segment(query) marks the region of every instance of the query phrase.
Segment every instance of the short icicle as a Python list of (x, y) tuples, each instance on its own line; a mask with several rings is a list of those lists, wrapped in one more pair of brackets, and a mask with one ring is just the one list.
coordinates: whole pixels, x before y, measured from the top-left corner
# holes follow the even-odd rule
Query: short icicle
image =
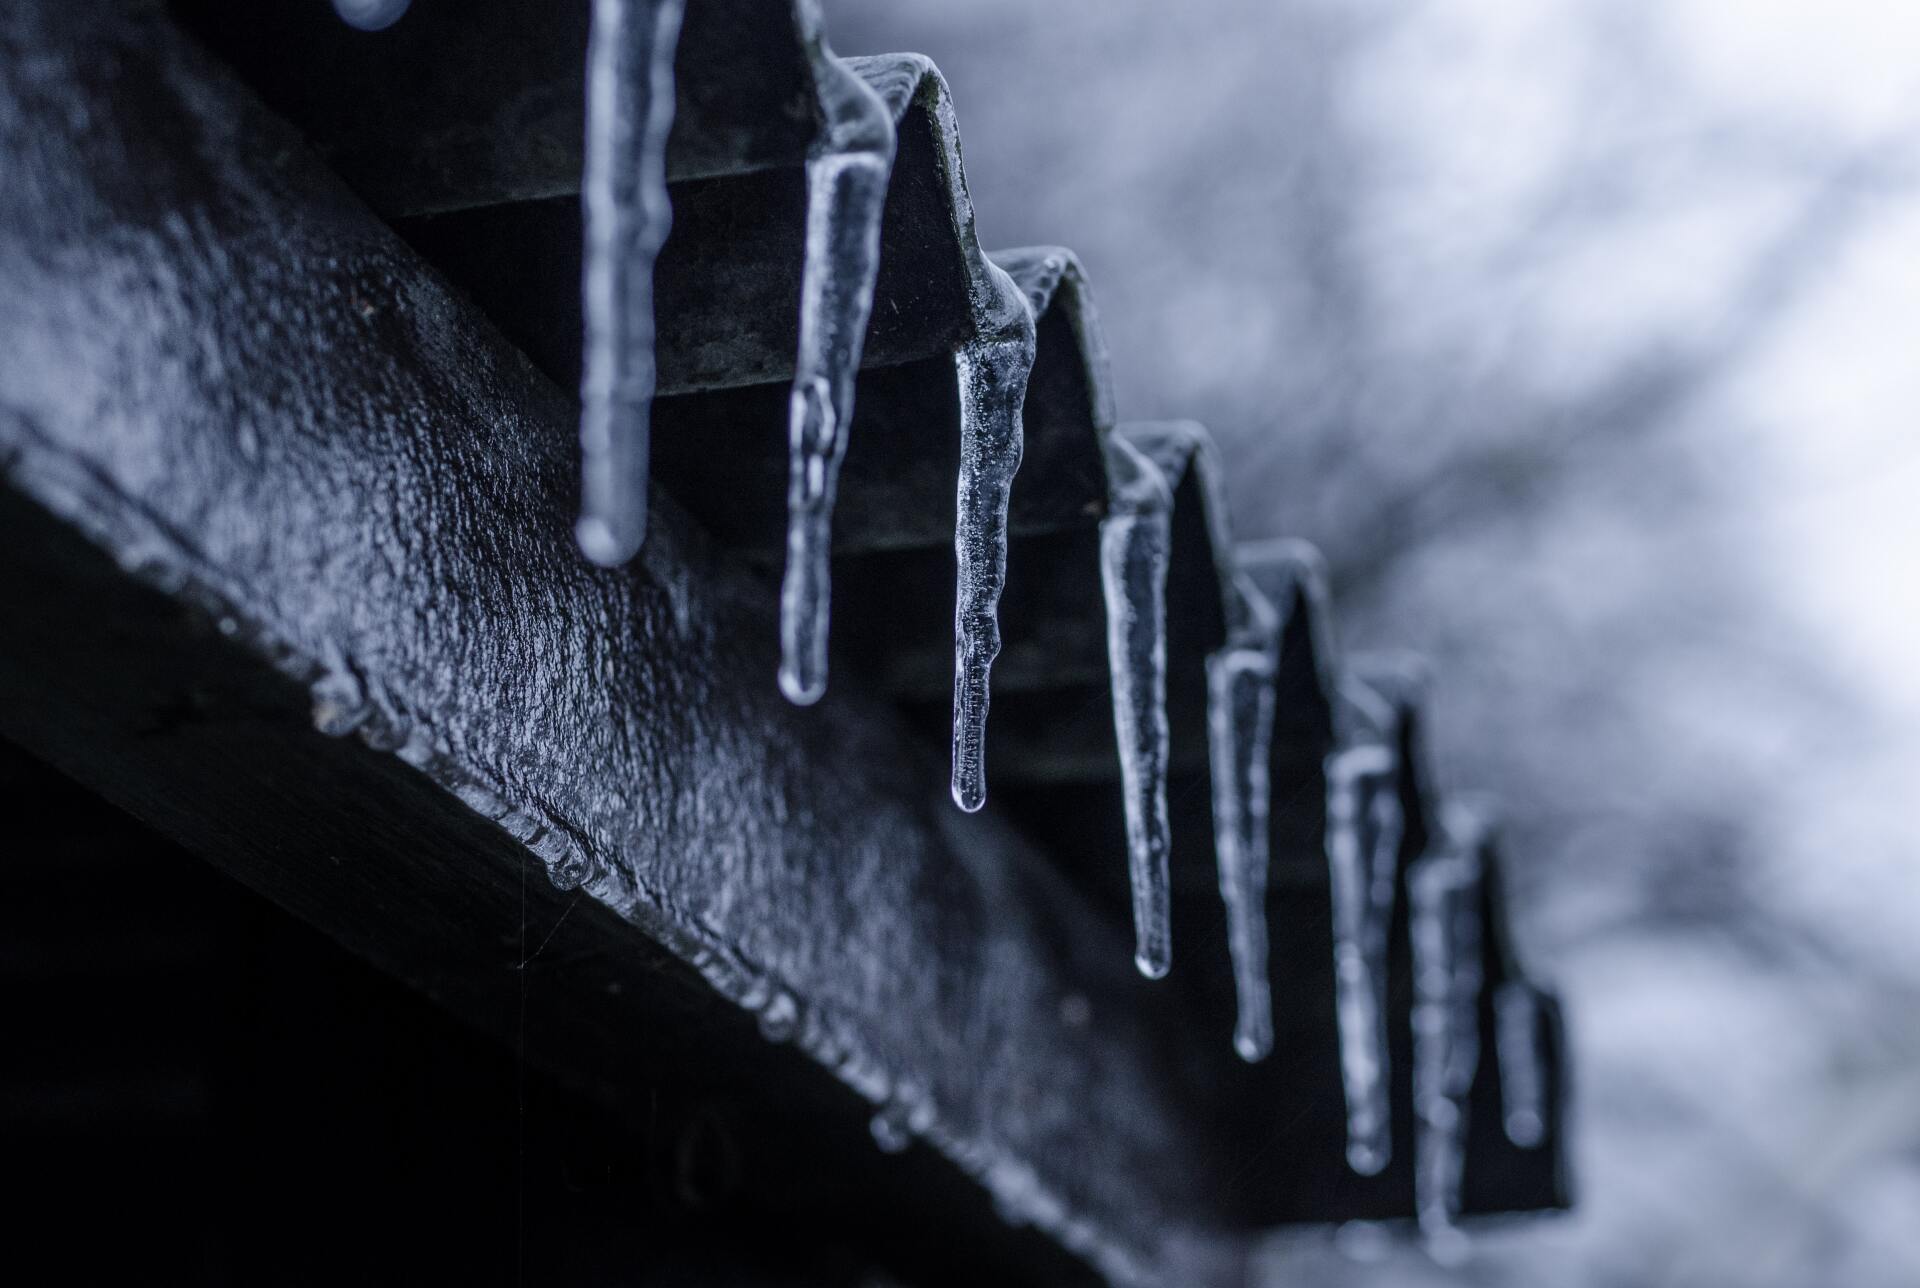
[(1277, 638), (1234, 643), (1208, 658), (1208, 712), (1216, 851), (1220, 887), (1228, 918), (1229, 950), (1236, 982), (1237, 1012), (1234, 1047), (1243, 1060), (1257, 1063), (1272, 1052), (1274, 1038), (1268, 962), (1266, 899), (1269, 859), (1269, 756), (1276, 701)]
[(892, 120), (876, 93), (825, 51), (815, 63), (826, 124), (807, 162), (808, 210), (802, 275), (799, 339), (789, 418), (789, 517), (786, 569), (782, 587), (780, 689), (791, 702), (804, 705), (818, 701), (826, 689), (833, 508), (854, 409), (855, 390), (881, 253), (881, 228), (895, 143)]
[(1457, 1225), (1468, 1120), (1468, 1097), (1481, 1056), (1477, 1001), (1481, 984), (1477, 854), (1451, 845), (1420, 862), (1410, 882), (1410, 923), (1414, 969), (1414, 1103), (1416, 1123), (1415, 1206), (1421, 1236), (1437, 1260), (1456, 1261), (1466, 1252), (1466, 1238)]
[(985, 737), (991, 667), (1002, 645), (996, 612), (1005, 582), (1008, 547), (1008, 511), (1012, 482), (1020, 464), (1024, 445), (1022, 411), (1028, 377), (1035, 357), (1034, 319), (1024, 296), (1001, 269), (987, 265), (997, 293), (1010, 318), (1007, 325), (963, 343), (955, 354), (960, 410), (961, 447), (957, 491), (955, 544), (956, 558), (955, 655), (951, 790), (955, 803), (967, 813), (981, 809), (986, 800)]
[(1109, 512), (1100, 527), (1101, 576), (1107, 616), (1108, 661), (1121, 770), (1138, 970), (1148, 978), (1163, 978), (1171, 965), (1169, 872), (1170, 832), (1166, 795), (1169, 731), (1166, 710), (1166, 585), (1171, 553), (1172, 492), (1158, 469), (1122, 440), (1113, 439), (1108, 446)]
[(672, 223), (666, 180), (666, 149), (674, 112), (673, 60), (685, 0), (593, 0), (586, 73), (586, 134), (582, 189), (584, 235), (583, 308), (585, 329), (581, 394), (582, 510), (575, 533), (582, 551), (596, 563), (615, 567), (633, 557), (643, 542), (647, 522), (650, 403), (655, 389), (653, 264)]
[(1387, 932), (1392, 911), (1394, 870), (1402, 826), (1394, 785), (1394, 755), (1387, 747), (1369, 742), (1333, 753), (1327, 764), (1327, 853), (1331, 886), (1335, 961), (1336, 1013), (1341, 1067), (1348, 1114), (1347, 1161), (1359, 1175), (1376, 1175), (1390, 1160), (1390, 1131), (1387, 1088), (1388, 1050), (1385, 1016)]
[(1495, 1043), (1499, 1066), (1504, 1132), (1512, 1143), (1521, 1149), (1538, 1148), (1545, 1140), (1544, 1074), (1539, 1039), (1539, 1001), (1529, 984), (1519, 980), (1510, 980), (1500, 986), (1494, 997), (1496, 1022)]

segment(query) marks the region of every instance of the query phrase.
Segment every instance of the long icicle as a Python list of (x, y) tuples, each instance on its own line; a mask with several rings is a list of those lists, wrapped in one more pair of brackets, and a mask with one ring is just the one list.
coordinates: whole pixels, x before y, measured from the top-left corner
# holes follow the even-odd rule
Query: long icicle
[(1231, 645), (1208, 658), (1209, 722), (1215, 841), (1220, 887), (1228, 918), (1229, 949), (1236, 982), (1237, 1014), (1234, 1044), (1237, 1054), (1250, 1063), (1270, 1055), (1274, 1039), (1268, 960), (1266, 901), (1269, 859), (1269, 758), (1276, 699), (1277, 638)]
[(1539, 1039), (1539, 1000), (1530, 985), (1520, 980), (1509, 980), (1498, 988), (1494, 997), (1496, 1021), (1495, 1043), (1499, 1067), (1504, 1132), (1515, 1146), (1525, 1149), (1538, 1148), (1545, 1140), (1544, 1074)]
[(1387, 1088), (1388, 1045), (1385, 1022), (1386, 948), (1392, 897), (1392, 875), (1402, 826), (1393, 789), (1394, 757), (1388, 747), (1367, 743), (1337, 752), (1327, 761), (1327, 846), (1334, 931), (1336, 1010), (1341, 1067), (1348, 1114), (1347, 1158), (1352, 1169), (1362, 1175), (1376, 1175), (1391, 1158)]
[(1372, 1121), (1378, 1125), (1370, 1156), (1378, 1160), (1375, 1171), (1382, 1170), (1391, 1157), (1391, 1127), (1388, 1096), (1391, 1074), (1388, 1015), (1390, 933), (1395, 909), (1405, 822), (1399, 790), (1399, 774), (1405, 770), (1396, 751), (1388, 771), (1370, 780), (1365, 809), (1366, 819), (1365, 846), (1370, 865), (1367, 909), (1362, 942), (1375, 1016), (1373, 1040), (1377, 1054), (1373, 1062), (1377, 1071), (1376, 1098)]
[(674, 112), (673, 60), (685, 0), (594, 0), (587, 56), (585, 157), (582, 182), (584, 236), (583, 305), (585, 327), (581, 394), (582, 510), (575, 532), (582, 551), (596, 563), (615, 567), (633, 557), (644, 540), (648, 505), (650, 405), (655, 385), (652, 267), (672, 223), (666, 183), (666, 149)]
[(1414, 1013), (1415, 1207), (1422, 1238), (1438, 1261), (1458, 1261), (1467, 1243), (1457, 1224), (1468, 1119), (1468, 1097), (1481, 1056), (1477, 1001), (1481, 984), (1477, 854), (1454, 843), (1420, 863), (1410, 881), (1410, 922), (1415, 982)]
[(1171, 491), (1158, 469), (1117, 437), (1109, 442), (1109, 513), (1100, 526), (1101, 576), (1107, 616), (1109, 671), (1121, 769), (1130, 879), (1136, 938), (1136, 966), (1147, 978), (1163, 978), (1171, 965), (1169, 873), (1170, 833), (1166, 796), (1169, 731), (1166, 710), (1166, 650), (1165, 591), (1171, 551)]
[(1024, 296), (1002, 270), (988, 264), (996, 290), (1011, 311), (1011, 322), (996, 333), (967, 340), (955, 353), (960, 409), (961, 448), (956, 503), (955, 683), (954, 688), (951, 793), (958, 807), (969, 812), (980, 810), (986, 800), (985, 733), (990, 696), (990, 671), (1001, 645), (997, 611), (1006, 576), (1009, 499), (1024, 447), (1022, 413), (1027, 381), (1035, 356), (1034, 318)]
[(818, 701), (826, 689), (833, 512), (839, 471), (847, 446), (864, 338), (871, 310), (881, 251), (880, 229), (896, 140), (891, 118), (875, 92), (824, 49), (814, 63), (827, 124), (807, 163), (808, 209), (802, 277), (799, 340), (789, 419), (789, 518), (786, 567), (781, 594), (781, 690), (790, 701), (804, 705)]

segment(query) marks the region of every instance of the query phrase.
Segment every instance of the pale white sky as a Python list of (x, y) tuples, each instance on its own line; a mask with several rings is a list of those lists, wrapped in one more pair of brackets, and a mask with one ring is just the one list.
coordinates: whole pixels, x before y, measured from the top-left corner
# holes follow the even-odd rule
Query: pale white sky
[[(1884, 0), (996, 0), (830, 0), (866, 40), (842, 49), (922, 48), (954, 83), (986, 243), (1057, 240), (1084, 252), (1114, 347), (1123, 415), (1204, 413), (1237, 467), (1242, 524), (1313, 522), (1316, 484), (1263, 494), (1262, 447), (1310, 431), (1388, 466), (1458, 447), (1390, 405), (1396, 363), (1424, 393), (1436, 365), (1511, 408), (1536, 389), (1545, 408), (1663, 350), (1710, 360), (1728, 333), (1742, 344), (1656, 450), (1621, 456), (1668, 511), (1635, 510), (1603, 476), (1503, 532), (1427, 538), (1369, 628), (1425, 630), (1445, 653), (1437, 684), (1445, 739), (1483, 753), (1470, 772), (1520, 779), (1528, 764), (1565, 760), (1579, 782), (1535, 781), (1594, 811), (1564, 834), (1522, 939), (1569, 994), (1581, 1081), (1577, 1216), (1495, 1233), (1465, 1272), (1445, 1275), (1400, 1252), (1374, 1271), (1284, 1248), (1273, 1262), (1275, 1284), (1738, 1284), (1745, 1288), (1909, 1288), (1920, 1276), (1920, 831), (1911, 805), (1920, 769), (1920, 6)], [(1635, 853), (1704, 801), (1730, 815), (1722, 849), (1684, 834), (1682, 859), (1731, 868), (1732, 910), (1676, 912)], [(1780, 310), (1748, 307), (1789, 231), (1823, 230)], [(1661, 489), (1676, 457), (1705, 477), (1704, 489)], [(1486, 433), (1545, 435), (1552, 428), (1512, 415)], [(1336, 236), (1302, 192), (1325, 183)], [(1340, 142), (1331, 160), (1301, 142), (1317, 129)], [(1316, 425), (1311, 405), (1331, 385), (1335, 410)], [(1444, 433), (1475, 433), (1474, 406)], [(1515, 813), (1567, 805), (1521, 798)]]

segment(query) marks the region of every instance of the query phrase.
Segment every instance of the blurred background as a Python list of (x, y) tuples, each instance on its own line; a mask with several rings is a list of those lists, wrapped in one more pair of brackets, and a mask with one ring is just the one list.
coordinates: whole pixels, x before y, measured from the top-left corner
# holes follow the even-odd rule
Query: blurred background
[(1123, 419), (1199, 418), (1224, 445), (1240, 533), (1310, 537), (1328, 554), (1349, 647), (1417, 649), (1433, 663), (1441, 783), (1493, 791), (1506, 806), (1522, 950), (1564, 992), (1575, 1024), (1577, 1212), (1483, 1231), (1466, 1265), (1443, 1269), (1389, 1232), (1361, 1229), (1274, 1241), (1266, 1260), (1272, 1284), (1910, 1286), (1920, 1282), (1920, 873), (1911, 798), (1920, 785), (1920, 433), (1920, 11), (1878, 0), (1452, 0), (825, 0), (839, 53), (915, 49), (935, 56), (955, 91), (984, 245), (1071, 245), (1088, 266), (1107, 327)]

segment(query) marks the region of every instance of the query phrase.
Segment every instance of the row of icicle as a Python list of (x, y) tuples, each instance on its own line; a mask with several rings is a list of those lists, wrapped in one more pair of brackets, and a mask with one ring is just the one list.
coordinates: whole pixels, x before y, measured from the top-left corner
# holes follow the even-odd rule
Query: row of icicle
[[(587, 133), (582, 195), (585, 232), (581, 549), (598, 564), (619, 566), (639, 550), (647, 523), (649, 409), (654, 390), (652, 268), (671, 224), (665, 161), (674, 103), (673, 60), (684, 0), (594, 0), (587, 69)], [(813, 704), (826, 690), (832, 515), (880, 258), (881, 226), (895, 148), (894, 118), (870, 86), (826, 49), (805, 3), (822, 128), (805, 161), (807, 204), (798, 349), (789, 410), (789, 522), (780, 616), (780, 689), (795, 704)], [(1169, 970), (1165, 589), (1171, 555), (1172, 491), (1161, 471), (1116, 434), (1108, 448), (1109, 508), (1099, 539), (1139, 971), (1155, 979)], [(1000, 269), (986, 262), (983, 273), (1003, 321), (959, 345), (955, 355), (961, 434), (955, 545), (957, 579), (951, 792), (960, 809), (976, 811), (986, 802), (985, 736), (991, 666), (1000, 649), (997, 609), (1006, 574), (1009, 495), (1023, 450), (1022, 407), (1035, 352), (1035, 311)], [(1343, 740), (1328, 761), (1328, 859), (1332, 878), (1338, 1026), (1352, 1168), (1373, 1175), (1388, 1163), (1386, 947), (1402, 828), (1396, 782), (1407, 771), (1385, 739)], [(1277, 609), (1243, 585), (1241, 625), (1207, 664), (1216, 843), (1239, 1004), (1234, 1047), (1249, 1062), (1270, 1054), (1274, 1039), (1267, 965), (1268, 761), (1282, 625)], [(1458, 1203), (1466, 1095), (1479, 1054), (1477, 856), (1455, 846), (1421, 861), (1409, 888), (1416, 964), (1416, 1095), (1421, 1145), (1416, 1177), (1422, 1228), (1450, 1232)], [(1516, 1144), (1538, 1144), (1542, 1077), (1531, 991), (1501, 997), (1499, 1051), (1522, 1110), (1507, 1117)]]
[[(674, 48), (684, 0), (595, 0), (588, 54), (584, 224), (581, 548), (596, 563), (618, 567), (639, 551), (647, 523), (649, 411), (654, 388), (652, 266), (671, 226), (664, 157), (672, 120)], [(812, 61), (824, 124), (806, 159), (807, 206), (798, 348), (789, 409), (789, 520), (781, 604), (780, 688), (797, 705), (816, 703), (826, 688), (832, 517), (880, 257), (880, 230), (895, 144), (893, 118), (873, 90), (819, 43)], [(961, 810), (978, 811), (986, 800), (985, 736), (992, 665), (1001, 648), (998, 607), (1006, 576), (1009, 500), (1023, 450), (1022, 408), (1036, 349), (1033, 306), (998, 266), (981, 266), (999, 323), (959, 344), (955, 356), (961, 436), (957, 489), (955, 643), (951, 795)], [(1156, 978), (1167, 971), (1164, 614), (1170, 494), (1151, 464), (1133, 455), (1102, 531), (1102, 578), (1110, 613), (1116, 716), (1127, 795), (1141, 970)]]

